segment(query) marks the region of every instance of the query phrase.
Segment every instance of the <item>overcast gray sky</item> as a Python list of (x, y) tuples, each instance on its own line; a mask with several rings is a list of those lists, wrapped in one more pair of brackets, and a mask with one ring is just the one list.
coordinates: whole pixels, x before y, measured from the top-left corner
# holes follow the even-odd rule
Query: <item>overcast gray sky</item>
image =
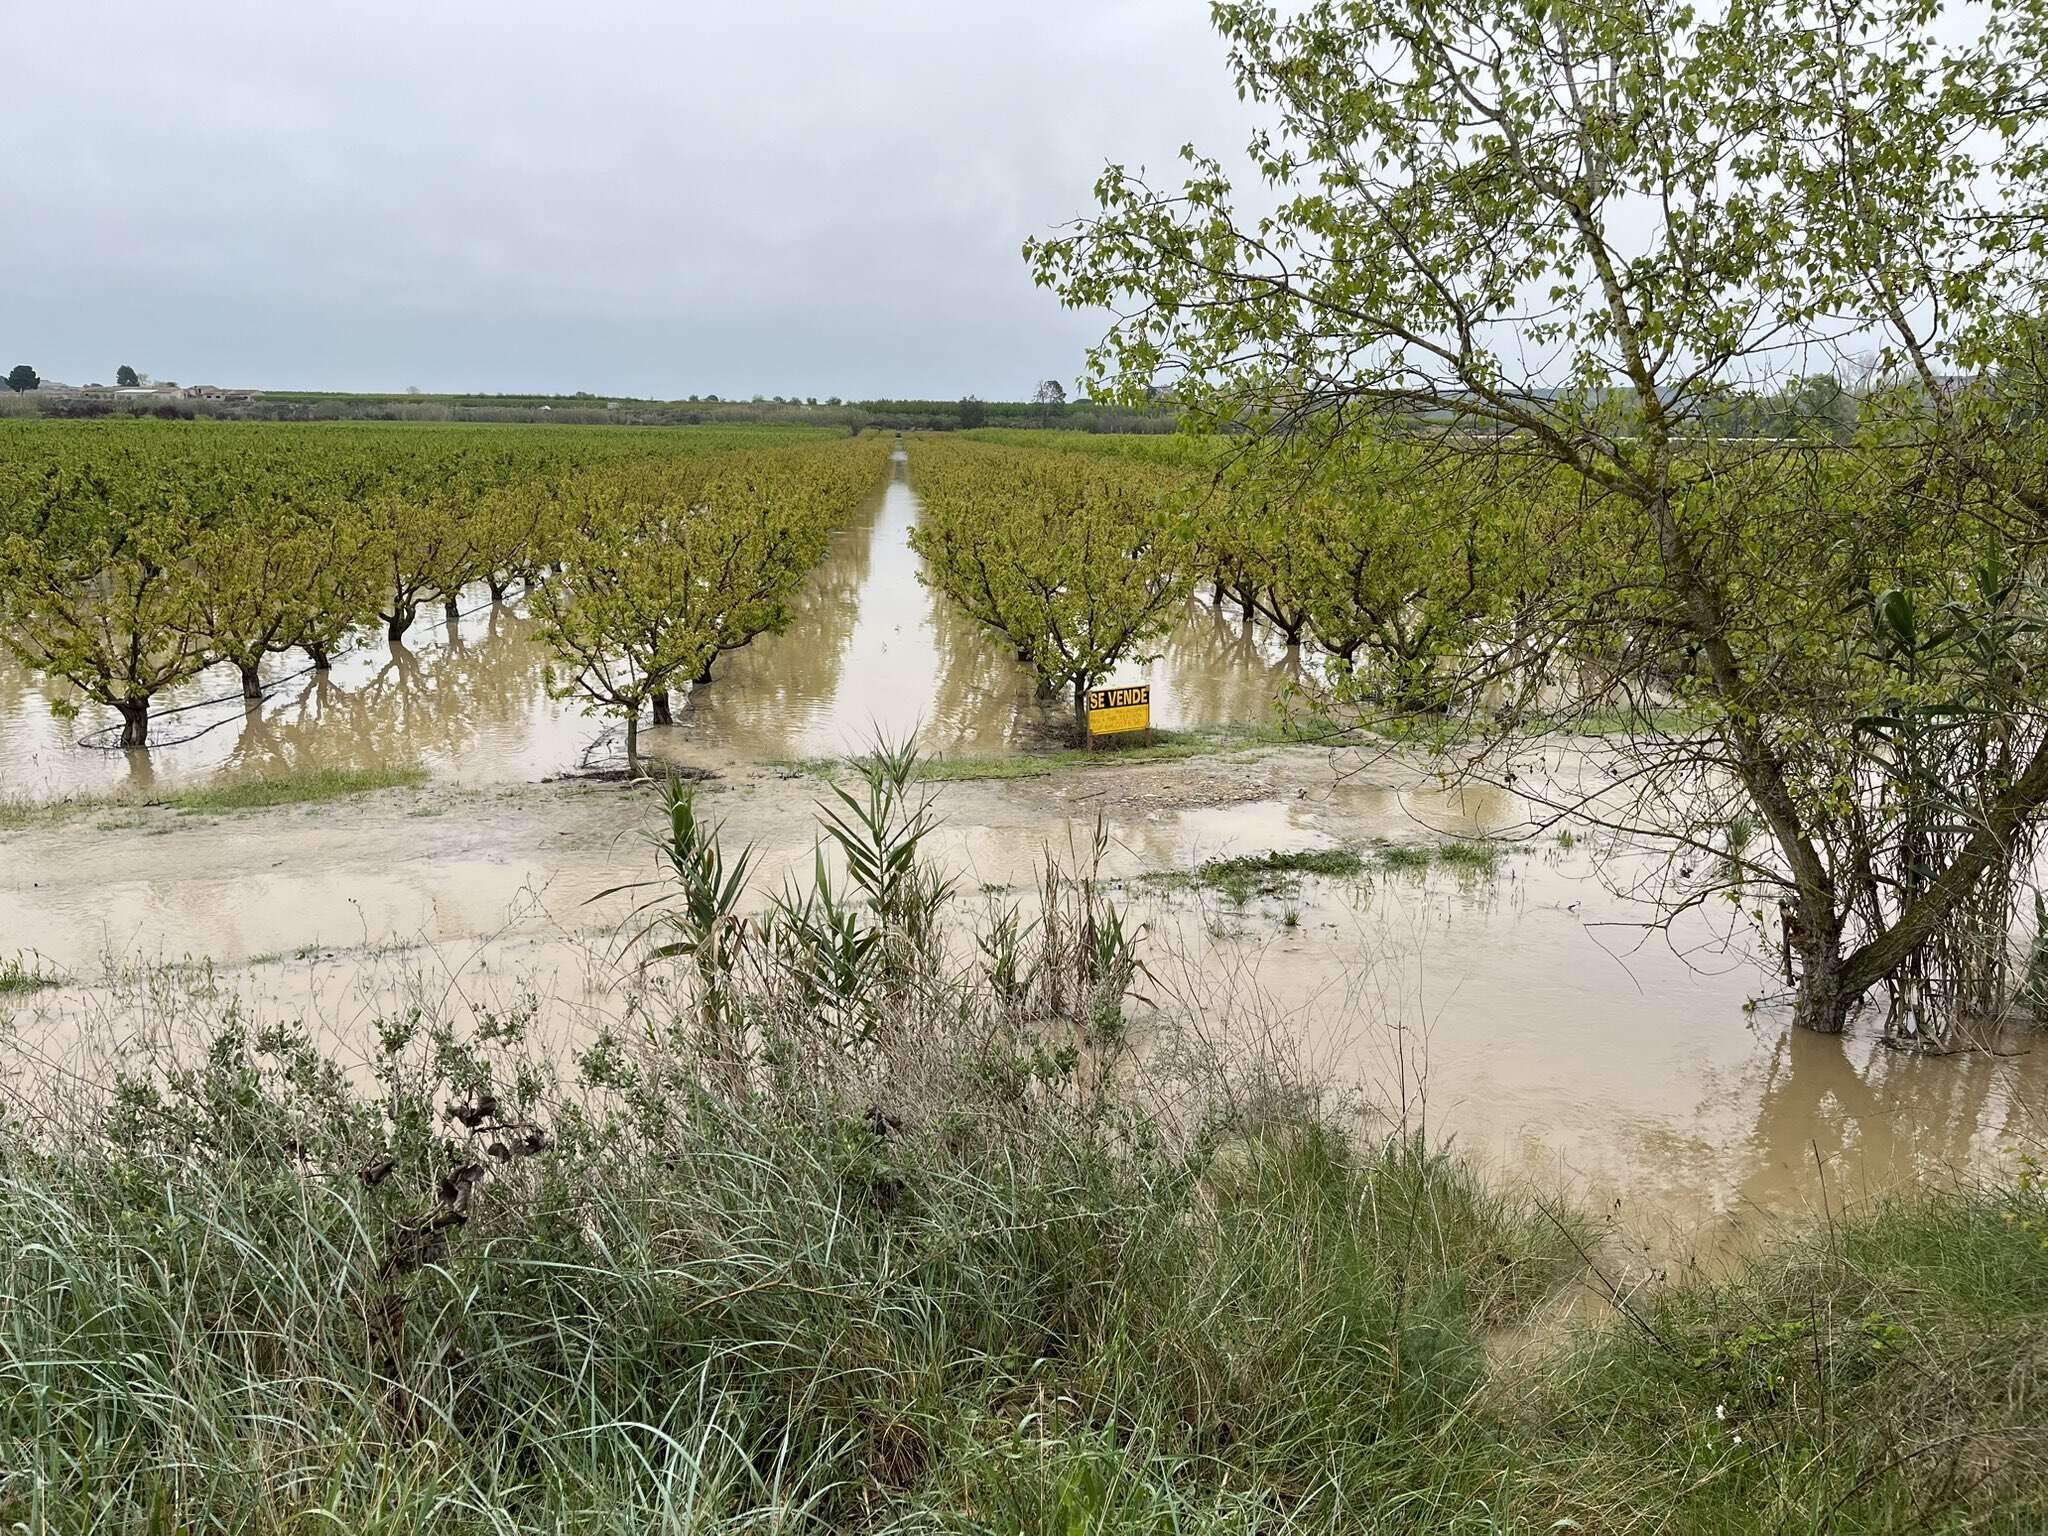
[(906, 396), (1021, 398), (1039, 376), (1073, 381), (1100, 326), (1033, 287), (1017, 252), (1022, 239), (1084, 211), (1104, 160), (1166, 166), (1183, 140), (1234, 153), (1247, 133), (1203, 0), (894, 0), (882, 5), (776, 0), (749, 3), (353, 0), (338, 5), (77, 0), (9, 8), (7, 146), (0, 153), (0, 353), (64, 382), (109, 381), (120, 362), (185, 383), (312, 388)]

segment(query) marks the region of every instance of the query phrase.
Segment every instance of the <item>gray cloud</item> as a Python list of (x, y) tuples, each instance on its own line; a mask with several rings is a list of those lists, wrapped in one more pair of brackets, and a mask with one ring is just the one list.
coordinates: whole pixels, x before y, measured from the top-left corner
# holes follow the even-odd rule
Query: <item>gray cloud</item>
[(0, 352), (70, 382), (109, 378), (120, 361), (188, 382), (308, 388), (587, 389), (635, 394), (1024, 395), (1035, 376), (1074, 377), (1099, 321), (1065, 312), (1031, 284), (1017, 251), (1023, 238), (1083, 211), (1105, 159), (1166, 166), (1183, 140), (1234, 151), (1248, 130), (1203, 6), (1192, 0), (899, 0), (887, 6), (776, 0), (747, 5), (372, 0), (318, 7), (202, 0), (188, 7), (82, 0), (9, 16), (10, 138), (0, 173), (11, 236), (0, 250)]

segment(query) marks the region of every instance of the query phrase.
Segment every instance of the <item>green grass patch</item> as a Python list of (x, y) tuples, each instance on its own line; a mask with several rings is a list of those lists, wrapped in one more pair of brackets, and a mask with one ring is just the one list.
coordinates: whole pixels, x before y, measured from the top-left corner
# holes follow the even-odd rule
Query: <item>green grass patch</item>
[[(134, 1058), (104, 1113), (59, 1117), (32, 1151), (28, 1124), (0, 1118), (0, 1243), (11, 1305), (0, 1359), (32, 1385), (0, 1395), (1, 1507), (26, 1529), (267, 1529), (490, 1531), (1075, 1531), (1431, 1529), (1497, 1476), (1493, 1431), (1469, 1425), (1491, 1328), (1519, 1321), (1577, 1267), (1570, 1245), (1531, 1202), (1413, 1139), (1361, 1145), (1310, 1111), (1217, 1119), (1210, 1134), (1184, 1141), (1133, 1098), (1109, 1115), (1045, 1084), (1068, 1068), (1038, 1060), (1029, 1114), (1017, 1112), (1018, 1038), (919, 1040), (917, 1059), (956, 1085), (942, 1100), (897, 1102), (822, 1075), (773, 1100), (733, 1101), (681, 1050), (641, 1064), (617, 1052), (595, 1074), (650, 1073), (599, 1116), (546, 1090), (541, 1061), (389, 1034), (374, 1083), (327, 1058), (302, 1028), (286, 1024), (216, 1034), (190, 1069)], [(414, 1414), (461, 1434), (427, 1441)], [(458, 1197), (463, 1218), (424, 1227)]]
[[(0, 1243), (12, 1307), (0, 1357), (33, 1388), (0, 1395), (0, 1430), (17, 1453), (0, 1474), (0, 1508), (25, 1529), (503, 1530), (1368, 1531), (2036, 1531), (2047, 1521), (2048, 1206), (2036, 1182), (1933, 1193), (1790, 1232), (1733, 1275), (1628, 1289), (1611, 1321), (1558, 1323), (1548, 1347), (1503, 1358), (1488, 1341), (1531, 1327), (1583, 1267), (1592, 1225), (1413, 1137), (1360, 1141), (1303, 1096), (1177, 1134), (1132, 1097), (1112, 1113), (1049, 1088), (1065, 1069), (1015, 1036), (916, 1041), (946, 1095), (875, 1103), (876, 1082), (821, 1075), (736, 1102), (688, 1052), (592, 1055), (593, 1081), (620, 1087), (602, 1115), (552, 1090), (541, 1059), (390, 1030), (371, 1083), (288, 1024), (219, 1033), (187, 1068), (137, 1059), (98, 1112), (0, 1121)], [(413, 1415), (462, 1425), (459, 1437), (419, 1443)], [(425, 1246), (421, 1217), (460, 1203)], [(1039, 1085), (1020, 1115), (1019, 1072)]]
[(416, 767), (360, 769), (324, 768), (244, 780), (231, 780), (174, 792), (150, 803), (185, 812), (218, 813), (333, 800), (386, 789), (418, 787), (428, 781), (426, 770)]
[(1382, 871), (1420, 877), (1433, 868), (1445, 868), (1471, 879), (1496, 873), (1503, 854), (1499, 846), (1489, 842), (1473, 840), (1450, 840), (1436, 844), (1391, 844), (1375, 848), (1372, 857), (1374, 865)]
[[(409, 767), (354, 769), (320, 768), (247, 779), (232, 779), (146, 796), (76, 796), (52, 801), (0, 800), (0, 831), (16, 831), (58, 823), (80, 814), (164, 809), (195, 814), (212, 814), (333, 800), (386, 789), (419, 787), (430, 779), (425, 768)], [(108, 821), (97, 826), (101, 831), (151, 830), (140, 820)]]
[(1182, 888), (1200, 887), (1217, 891), (1232, 904), (1242, 906), (1254, 898), (1291, 895), (1305, 876), (1339, 879), (1356, 878), (1371, 869), (1420, 877), (1433, 868), (1444, 868), (1471, 879), (1496, 873), (1502, 854), (1498, 845), (1477, 841), (1448, 841), (1438, 844), (1390, 844), (1363, 851), (1348, 848), (1266, 852), (1209, 860), (1191, 871), (1171, 871), (1144, 877), (1151, 884)]
[(1696, 1279), (1631, 1298), (1619, 1323), (1577, 1336), (1534, 1377), (1526, 1408), (1545, 1428), (1528, 1449), (1529, 1494), (1601, 1513), (1586, 1529), (1721, 1531), (2048, 1530), (2048, 1289), (2048, 1203), (2036, 1178), (2024, 1174), (2013, 1184), (1917, 1194), (1785, 1233), (1723, 1279)]
[(1602, 707), (1522, 716), (1519, 723), (1524, 730), (1537, 733), (1554, 733), (1561, 736), (1599, 737), (1640, 735), (1654, 737), (1693, 735), (1712, 723), (1713, 715), (1704, 709), (1673, 707), (1645, 709)]

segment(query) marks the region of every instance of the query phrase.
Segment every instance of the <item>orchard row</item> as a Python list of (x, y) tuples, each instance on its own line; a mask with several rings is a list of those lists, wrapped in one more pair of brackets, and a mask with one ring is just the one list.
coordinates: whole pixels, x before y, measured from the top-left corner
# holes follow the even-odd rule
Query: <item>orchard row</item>
[(635, 719), (649, 702), (663, 719), (674, 683), (707, 677), (715, 656), (785, 622), (788, 601), (838, 525), (884, 474), (885, 438), (760, 431), (646, 432), (344, 426), (194, 426), (148, 423), (7, 426), (0, 461), (0, 641), (27, 663), (120, 715), (124, 745), (146, 745), (154, 698), (217, 664), (237, 668), (247, 696), (260, 696), (265, 658), (296, 650), (323, 668), (353, 630), (377, 623), (397, 642), (430, 602), (453, 606), (464, 587), (484, 583), (496, 600), (521, 583), (553, 655), (549, 687)]

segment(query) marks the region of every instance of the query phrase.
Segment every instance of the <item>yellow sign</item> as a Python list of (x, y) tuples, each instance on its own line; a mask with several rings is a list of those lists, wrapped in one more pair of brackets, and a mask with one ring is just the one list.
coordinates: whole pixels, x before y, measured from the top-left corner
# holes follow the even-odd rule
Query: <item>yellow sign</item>
[(1150, 729), (1150, 684), (1093, 689), (1088, 692), (1088, 727), (1091, 735), (1102, 736)]

